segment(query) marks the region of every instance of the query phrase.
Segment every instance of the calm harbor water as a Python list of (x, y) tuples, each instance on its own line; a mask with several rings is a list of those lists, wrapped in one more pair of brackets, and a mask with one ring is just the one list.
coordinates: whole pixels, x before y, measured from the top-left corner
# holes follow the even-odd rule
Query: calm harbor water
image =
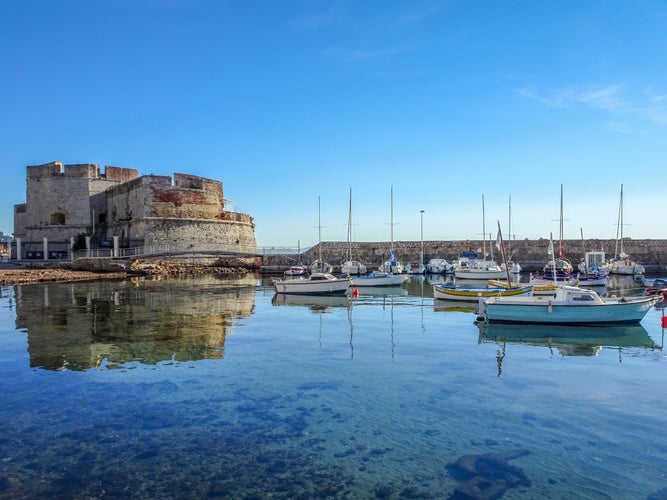
[[(429, 281), (413, 277), (405, 289), (362, 291), (358, 298), (308, 298), (275, 295), (266, 277), (222, 278), (204, 276), (185, 279), (136, 280), (1, 287), (0, 292), (0, 498), (466, 498), (666, 498), (667, 486), (667, 367), (661, 309), (653, 308), (639, 326), (581, 328), (513, 326), (479, 328), (469, 306), (433, 300)], [(613, 286), (630, 291), (635, 283), (619, 280)]]

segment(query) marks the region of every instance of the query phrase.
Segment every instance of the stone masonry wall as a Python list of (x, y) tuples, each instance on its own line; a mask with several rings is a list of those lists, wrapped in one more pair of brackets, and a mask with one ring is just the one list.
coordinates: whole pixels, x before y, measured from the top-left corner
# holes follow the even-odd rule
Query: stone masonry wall
[(150, 217), (179, 218), (206, 219), (223, 219), (222, 214), (224, 207), (221, 182), (194, 176), (187, 176), (183, 174), (176, 174), (174, 186), (167, 186), (160, 184), (152, 184), (150, 194)]
[(235, 250), (241, 252), (256, 253), (257, 249), (253, 224), (231, 221), (207, 220), (170, 219), (148, 219), (146, 223), (146, 245), (167, 245), (190, 246), (194, 249), (213, 250), (218, 249)]
[[(667, 241), (652, 239), (624, 239), (624, 251), (648, 269), (652, 268), (667, 272)], [(541, 269), (550, 258), (547, 253), (549, 243), (548, 239), (513, 241), (506, 245), (506, 249), (511, 253), (511, 259), (521, 264), (525, 271)], [(476, 252), (483, 247), (483, 240), (464, 240), (460, 241), (424, 241), (425, 263), (431, 258), (444, 258), (451, 262), (464, 252)], [(565, 255), (575, 266), (583, 259), (584, 248), (588, 251), (605, 251), (608, 259), (614, 257), (617, 240), (606, 240), (592, 239), (583, 241), (579, 240), (564, 240)], [(389, 258), (389, 242), (358, 242), (352, 244), (353, 258), (362, 262), (371, 268), (379, 266), (383, 261)], [(396, 259), (405, 264), (409, 262), (418, 263), (420, 258), (421, 241), (399, 241), (394, 243)], [(338, 267), (347, 257), (348, 242), (322, 242), (322, 257), (333, 265)], [(295, 263), (298, 257), (291, 255), (264, 255), (263, 266), (283, 266)], [(318, 258), (319, 250), (317, 245), (302, 254), (302, 263), (307, 264)], [(496, 248), (494, 243), (486, 242), (487, 253), (490, 258), (492, 249), (494, 260), (501, 262), (501, 252)], [(554, 242), (556, 253), (558, 250), (558, 242)]]

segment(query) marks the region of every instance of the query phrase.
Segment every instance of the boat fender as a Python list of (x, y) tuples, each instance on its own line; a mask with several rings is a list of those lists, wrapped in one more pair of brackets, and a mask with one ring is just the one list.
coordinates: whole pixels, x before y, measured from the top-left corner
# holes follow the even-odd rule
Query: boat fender
[(548, 309), (548, 314), (552, 314), (553, 310), (552, 302), (550, 299), (548, 302), (548, 306), (547, 311)]

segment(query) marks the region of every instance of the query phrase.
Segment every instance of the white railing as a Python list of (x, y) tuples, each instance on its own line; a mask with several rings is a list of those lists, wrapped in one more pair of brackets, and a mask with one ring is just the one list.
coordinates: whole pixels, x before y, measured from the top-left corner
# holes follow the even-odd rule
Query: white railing
[(306, 252), (311, 248), (302, 248), (294, 246), (264, 246), (258, 248), (258, 253), (265, 256), (276, 255), (298, 255)]
[(138, 247), (124, 248), (118, 248), (118, 255), (114, 255), (114, 250), (110, 248), (84, 250), (77, 250), (73, 255), (73, 260), (80, 258), (111, 258), (113, 257), (124, 258), (140, 256), (161, 255), (179, 255), (193, 253), (221, 254), (247, 256), (250, 255), (258, 255), (258, 250), (256, 246), (250, 245), (230, 245), (225, 247), (215, 244), (200, 244), (196, 245), (188, 244), (165, 244), (161, 245), (146, 245)]

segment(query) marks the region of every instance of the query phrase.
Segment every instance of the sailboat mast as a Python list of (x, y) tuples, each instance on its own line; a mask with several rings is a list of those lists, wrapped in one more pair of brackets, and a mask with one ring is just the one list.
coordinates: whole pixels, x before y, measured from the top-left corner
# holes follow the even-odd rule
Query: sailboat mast
[(349, 204), (348, 227), (348, 260), (352, 260), (352, 221), (352, 189), (350, 185), (349, 192)]
[(320, 200), (320, 196), (318, 196), (318, 255), (320, 263), (322, 262), (322, 254), (321, 235), (321, 221)]
[(560, 190), (560, 222), (559, 231), (560, 235), (559, 252), (558, 257), (563, 259), (564, 255), (563, 232), (563, 186), (561, 183)]
[(486, 260), (486, 242), (485, 221), (485, 212), (484, 199), (484, 195), (482, 195), (482, 205), (483, 225), (483, 234), (482, 232), (483, 238), (483, 260)]
[(509, 199), (508, 220), (508, 238), (507, 252), (511, 257), (511, 240), (512, 236), (511, 229), (511, 195), (509, 195)]
[(391, 248), (392, 256), (394, 251), (393, 242), (393, 192), (393, 184), (391, 187), (390, 202), (391, 206), (390, 211), (390, 232), (391, 244)]
[(498, 221), (498, 240), (500, 243), (501, 256), (505, 265), (506, 275), (507, 273), (508, 288), (511, 289), (512, 285), (510, 271), (505, 250), (500, 225), (500, 221)]
[(623, 184), (621, 184), (620, 203), (619, 207), (620, 225), (620, 254), (624, 253), (623, 230), (624, 223), (623, 216)]

